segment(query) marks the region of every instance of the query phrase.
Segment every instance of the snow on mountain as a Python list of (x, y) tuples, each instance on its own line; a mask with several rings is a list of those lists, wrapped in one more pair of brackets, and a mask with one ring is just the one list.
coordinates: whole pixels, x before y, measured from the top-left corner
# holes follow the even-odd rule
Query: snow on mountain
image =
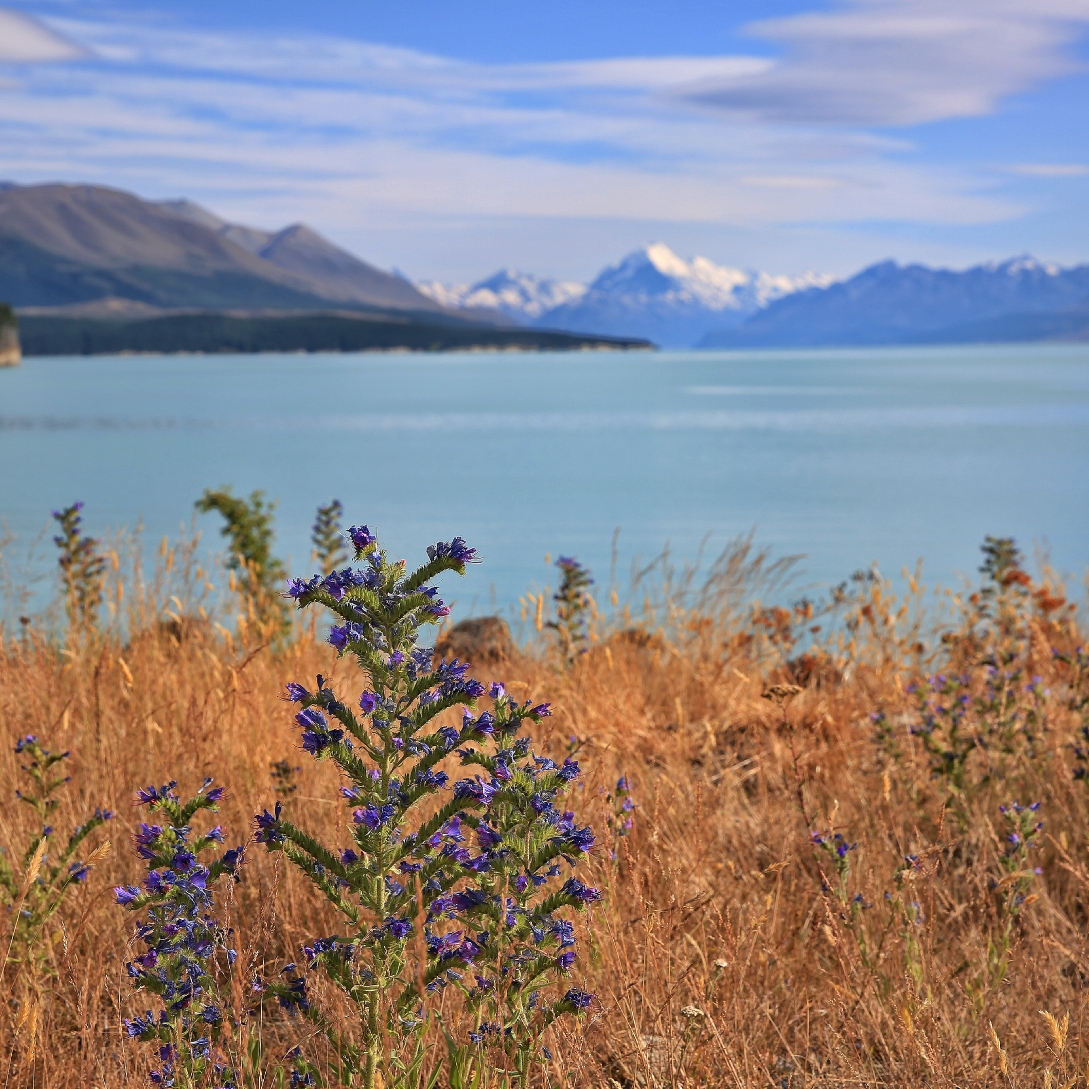
[(497, 310), (513, 320), (544, 328), (575, 329), (599, 334), (644, 336), (665, 347), (694, 346), (708, 331), (736, 325), (782, 296), (812, 287), (822, 287), (834, 281), (832, 276), (810, 273), (798, 277), (778, 276), (717, 265), (702, 256), (685, 261), (659, 242), (627, 255), (618, 265), (604, 269), (591, 284), (546, 279), (508, 269), (472, 285), (444, 285), (437, 282), (415, 284), (418, 290), (445, 307)]
[(538, 277), (507, 268), (473, 285), (444, 285), (436, 281), (415, 284), (417, 290), (445, 307), (496, 310), (513, 320), (525, 323), (531, 322), (549, 310), (580, 297), (588, 290), (585, 284)]
[(1089, 264), (1064, 269), (1024, 255), (1001, 262), (990, 262), (960, 271), (930, 268), (919, 264), (901, 265), (889, 260), (871, 266), (852, 277), (825, 287), (781, 298), (752, 316), (741, 328), (722, 324), (705, 335), (701, 347), (798, 347), (1084, 338), (1089, 300)]
[(825, 274), (807, 273), (798, 277), (778, 276), (717, 265), (702, 256), (686, 262), (660, 242), (629, 254), (616, 266), (604, 270), (582, 296), (545, 312), (534, 325), (598, 332), (626, 330), (628, 335), (644, 336), (664, 347), (691, 347), (711, 330), (735, 326), (780, 297), (808, 288), (825, 286), (835, 279)]

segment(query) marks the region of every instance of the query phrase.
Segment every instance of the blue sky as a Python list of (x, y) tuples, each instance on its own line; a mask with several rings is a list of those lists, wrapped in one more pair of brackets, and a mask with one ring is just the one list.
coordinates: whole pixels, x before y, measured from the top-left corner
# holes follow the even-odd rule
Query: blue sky
[(634, 247), (660, 239), (682, 255), (775, 272), (828, 271), (843, 275), (884, 257), (958, 266), (1026, 251), (1067, 265), (1089, 258), (1089, 0), (859, 0), (715, 4), (692, 0), (523, 3), (403, 1), (399, 4), (191, 0), (185, 4), (48, 0), (0, 5), (0, 179), (85, 181), (121, 187), (154, 199), (187, 196), (234, 221), (273, 229), (301, 219), (371, 262), (421, 278), (472, 281), (505, 264), (548, 275), (585, 278)]

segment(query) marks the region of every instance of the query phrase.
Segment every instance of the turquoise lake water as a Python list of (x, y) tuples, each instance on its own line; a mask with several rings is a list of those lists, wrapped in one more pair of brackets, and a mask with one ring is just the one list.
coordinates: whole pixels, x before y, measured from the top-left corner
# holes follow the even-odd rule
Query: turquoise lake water
[[(462, 612), (508, 606), (530, 586), (556, 582), (543, 557), (574, 553), (607, 582), (613, 534), (617, 527), (622, 585), (634, 556), (652, 557), (668, 543), (679, 559), (695, 557), (705, 536), (708, 555), (748, 530), (777, 554), (804, 553), (799, 586), (834, 583), (875, 561), (890, 576), (923, 556), (926, 582), (975, 574), (983, 535), (1014, 535), (1028, 552), (1045, 542), (1058, 568), (1079, 576), (1089, 564), (1089, 344), (769, 352), (244, 356), (34, 358), (0, 374), (0, 516), (18, 539), (6, 554), (17, 560), (48, 522), (50, 509), (83, 498), (87, 531), (97, 534), (142, 522), (152, 543), (191, 519), (193, 502), (205, 487), (232, 484), (237, 494), (261, 487), (277, 500), (278, 550), (295, 574), (309, 571), (309, 529), (316, 506), (334, 496), (345, 504), (348, 520), (368, 523), (395, 554), (417, 559), (426, 544), (461, 533), (486, 561), (448, 589)], [(221, 547), (215, 515), (198, 520), (211, 550)]]

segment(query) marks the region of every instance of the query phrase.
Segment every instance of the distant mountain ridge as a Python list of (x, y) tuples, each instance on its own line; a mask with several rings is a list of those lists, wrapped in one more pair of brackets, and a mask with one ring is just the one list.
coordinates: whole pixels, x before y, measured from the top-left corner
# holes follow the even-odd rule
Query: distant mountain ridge
[(870, 266), (848, 280), (806, 290), (779, 299), (738, 327), (724, 327), (710, 332), (699, 342), (702, 348), (853, 346), (922, 343), (951, 343), (1051, 339), (1089, 339), (1089, 323), (1084, 316), (1089, 305), (1089, 263), (1067, 269), (1024, 255), (998, 263), (992, 262), (959, 271), (886, 261)]
[(660, 242), (630, 253), (616, 265), (605, 268), (590, 284), (545, 279), (507, 269), (471, 286), (446, 286), (434, 283), (417, 283), (418, 290), (443, 304), (495, 309), (508, 317), (538, 328), (561, 328), (602, 335), (631, 335), (644, 337), (666, 347), (691, 347), (712, 329), (739, 323), (783, 295), (832, 282), (830, 275), (811, 273), (798, 277), (779, 276), (717, 265), (704, 257), (684, 261)]
[(787, 277), (721, 265), (699, 256), (686, 261), (660, 242), (632, 252), (587, 283), (541, 277), (507, 268), (472, 285), (414, 284), (401, 274), (381, 270), (344, 251), (302, 223), (272, 231), (231, 223), (189, 200), (151, 202), (118, 190), (92, 185), (0, 185), (0, 297), (28, 316), (135, 323), (172, 314), (217, 312), (235, 319), (342, 312), (426, 325), (466, 325), (486, 330), (520, 327), (541, 331), (570, 330), (586, 338), (644, 339), (669, 348), (774, 348), (1025, 340), (1089, 340), (1089, 263), (1066, 269), (1025, 256), (957, 271), (884, 260), (843, 281), (819, 272)]
[(124, 300), (159, 308), (317, 308), (332, 304), (441, 313), (443, 308), (401, 278), (369, 266), (299, 223), (275, 233), (229, 224), (189, 201), (153, 203), (121, 191), (98, 186), (53, 184), (0, 187), (0, 297), (19, 307), (54, 307)]
[(508, 268), (472, 285), (445, 285), (437, 281), (420, 282), (415, 285), (419, 291), (443, 306), (477, 310), (494, 310), (515, 321), (529, 324), (557, 307), (582, 297), (588, 290), (588, 286), (580, 282), (541, 278)]

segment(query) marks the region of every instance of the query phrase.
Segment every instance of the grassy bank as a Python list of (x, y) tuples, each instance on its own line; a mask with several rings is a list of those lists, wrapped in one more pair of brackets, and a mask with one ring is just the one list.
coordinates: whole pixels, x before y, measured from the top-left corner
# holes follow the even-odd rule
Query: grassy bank
[[(587, 1015), (552, 1042), (553, 1061), (530, 1083), (553, 1086), (1080, 1086), (1088, 1063), (1089, 782), (1083, 778), (1089, 710), (1089, 666), (1075, 612), (1055, 582), (1028, 576), (1013, 552), (993, 552), (977, 593), (945, 596), (939, 613), (919, 586), (899, 601), (880, 580), (859, 578), (827, 602), (763, 609), (756, 600), (770, 572), (743, 546), (724, 559), (703, 588), (668, 583), (629, 608), (601, 601), (581, 652), (567, 665), (533, 601), (526, 608), (535, 641), (478, 674), (503, 679), (518, 699), (550, 700), (555, 712), (531, 731), (553, 759), (575, 750), (584, 772), (576, 809), (599, 833), (589, 866), (605, 898), (578, 919), (585, 948), (574, 982), (598, 996)], [(165, 547), (160, 572), (147, 583), (116, 569), (107, 594), (110, 616), (130, 633), (58, 637), (16, 622), (0, 649), (0, 715), (11, 737), (34, 734), (50, 749), (71, 751), (64, 800), (49, 822), (65, 830), (98, 805), (118, 813), (105, 829), (114, 845), (36, 937), (36, 960), (6, 964), (0, 1055), (6, 1085), (122, 1087), (144, 1083), (150, 1049), (126, 1037), (120, 1019), (144, 1012), (126, 980), (130, 919), (114, 904), (111, 887), (140, 879), (129, 836), (145, 814), (132, 806), (134, 789), (174, 778), (193, 790), (206, 775), (228, 788), (218, 816), (232, 844), (252, 835), (254, 815), (276, 800), (273, 765), (299, 766), (285, 804), (293, 819), (336, 841), (344, 832), (333, 767), (299, 753), (283, 685), (322, 673), (354, 700), (352, 671), (305, 625), (271, 645), (249, 620), (229, 634), (199, 610), (205, 574)], [(225, 908), (243, 960), (272, 975), (319, 931), (332, 934), (337, 924), (310, 885), (277, 857), (253, 852)], [(0, 838), (17, 870), (24, 864), (16, 849), (38, 830), (36, 814), (11, 802), (24, 760), (6, 744), (0, 756)], [(268, 1012), (258, 1026), (267, 1067), (308, 1035), (307, 1022)], [(627, 835), (614, 788), (626, 775), (637, 806)], [(436, 1033), (427, 1063), (441, 1065), (446, 1047)]]

